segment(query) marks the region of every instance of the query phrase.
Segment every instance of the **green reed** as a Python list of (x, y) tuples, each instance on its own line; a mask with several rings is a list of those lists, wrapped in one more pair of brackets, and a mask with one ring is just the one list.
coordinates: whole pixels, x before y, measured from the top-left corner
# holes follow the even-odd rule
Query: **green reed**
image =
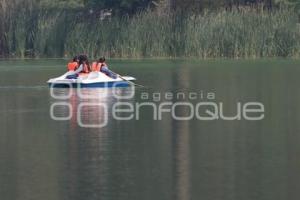
[(17, 12), (11, 12), (10, 16), (0, 14), (0, 46), (2, 55), (20, 57), (30, 56), (35, 57), (70, 57), (76, 54), (85, 53), (94, 58), (100, 56), (124, 58), (167, 57), (224, 58), (251, 58), (274, 57), (299, 57), (300, 47), (300, 30), (297, 21), (297, 16), (291, 9), (283, 8), (271, 11), (261, 9), (242, 8), (231, 10), (206, 11), (200, 14), (183, 14), (166, 12), (146, 11), (130, 17), (114, 17), (103, 20), (94, 17), (92, 18), (79, 14), (77, 10), (55, 9), (50, 10), (37, 8), (26, 9), (19, 6)]
[(83, 22), (76, 25), (78, 31), (69, 34), (65, 46), (72, 55), (78, 52), (85, 52), (92, 56), (105, 55), (111, 57), (132, 58), (155, 57), (186, 57), (209, 58), (251, 58), (274, 57), (299, 57), (300, 47), (300, 30), (297, 21), (297, 16), (290, 10), (286, 8), (279, 9), (275, 11), (255, 10), (247, 8), (242, 8), (233, 11), (220, 10), (217, 12), (205, 12), (200, 15), (181, 15), (174, 13), (166, 13), (158, 15), (158, 13), (151, 11), (141, 13), (131, 18), (116, 18), (106, 21), (98, 21), (88, 25)]

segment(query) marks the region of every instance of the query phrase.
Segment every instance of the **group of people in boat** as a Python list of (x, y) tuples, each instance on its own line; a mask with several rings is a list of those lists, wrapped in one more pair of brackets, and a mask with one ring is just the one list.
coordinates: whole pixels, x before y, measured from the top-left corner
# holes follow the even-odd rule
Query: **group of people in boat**
[(73, 79), (71, 78), (76, 78), (80, 75), (84, 75), (89, 73), (92, 72), (101, 72), (105, 74), (111, 78), (116, 79), (117, 77), (117, 75), (111, 71), (109, 69), (106, 63), (105, 62), (105, 58), (103, 57), (99, 58), (98, 60), (93, 62), (91, 66), (89, 63), (88, 58), (86, 55), (78, 55), (74, 57), (73, 60), (68, 63), (67, 68), (70, 73), (67, 77), (68, 78)]

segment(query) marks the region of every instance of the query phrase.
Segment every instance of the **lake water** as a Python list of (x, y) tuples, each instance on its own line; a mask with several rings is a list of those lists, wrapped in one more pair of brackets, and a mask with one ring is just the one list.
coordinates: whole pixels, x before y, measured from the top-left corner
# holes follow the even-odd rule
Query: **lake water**
[[(119, 89), (115, 92), (122, 96), (133, 94), (132, 98), (123, 101), (113, 96), (112, 89), (86, 89), (81, 92), (91, 97), (86, 99), (78, 95), (77, 90), (55, 90), (55, 99), (51, 94), (46, 82), (50, 78), (56, 77), (65, 72), (65, 60), (33, 60), (15, 61), (0, 61), (0, 196), (0, 200), (81, 200), (104, 199), (137, 200), (184, 200), (193, 199), (216, 200), (266, 200), (299, 199), (300, 195), (300, 134), (300, 94), (299, 90), (300, 61), (292, 60), (261, 60), (257, 61), (233, 60), (204, 61), (170, 60), (113, 60), (108, 63), (114, 71), (136, 77), (138, 83), (148, 87), (132, 89), (128, 88)], [(144, 102), (153, 102), (158, 105), (166, 101), (173, 103), (190, 102), (194, 105), (198, 102), (208, 102), (223, 103), (224, 112), (228, 115), (236, 114), (238, 103), (259, 102), (264, 106), (264, 119), (255, 121), (242, 120), (219, 120), (204, 121), (194, 117), (190, 120), (176, 120), (168, 113), (163, 113), (161, 120), (153, 120), (154, 113), (151, 107), (140, 109), (139, 119), (125, 120), (116, 120), (111, 113), (114, 103), (123, 102), (133, 105)], [(197, 94), (197, 98), (186, 98), (158, 99), (158, 95), (162, 96), (167, 93)], [(176, 109), (177, 115), (186, 116), (189, 112), (188, 107), (181, 106)], [(107, 125), (103, 127), (86, 128), (81, 125), (101, 124), (107, 118)], [(54, 120), (50, 113), (60, 119), (70, 117), (66, 120)], [(57, 99), (70, 93), (69, 99)], [(208, 99), (207, 94), (215, 94), (214, 99)], [(99, 103), (108, 107), (98, 107)]]

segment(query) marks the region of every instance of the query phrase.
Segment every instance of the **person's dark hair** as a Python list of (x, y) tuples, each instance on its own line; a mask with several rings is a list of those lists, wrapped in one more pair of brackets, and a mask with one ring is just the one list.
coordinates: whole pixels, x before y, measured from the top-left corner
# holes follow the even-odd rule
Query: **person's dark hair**
[(98, 62), (102, 63), (105, 62), (105, 57), (100, 57), (102, 58), (99, 58)]
[(90, 65), (89, 64), (88, 57), (85, 55), (80, 55), (78, 56), (79, 60), (79, 66), (82, 64), (86, 64), (88, 68), (89, 71), (91, 71)]
[(78, 60), (78, 56), (76, 55), (75, 57), (74, 55), (73, 62), (77, 62)]
[(82, 63), (82, 62), (87, 60), (87, 56), (85, 55), (79, 55), (78, 58), (81, 63)]

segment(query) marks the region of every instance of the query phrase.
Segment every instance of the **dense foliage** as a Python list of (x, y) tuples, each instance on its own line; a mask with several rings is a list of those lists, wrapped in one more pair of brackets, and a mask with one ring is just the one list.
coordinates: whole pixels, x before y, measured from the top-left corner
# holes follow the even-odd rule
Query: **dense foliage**
[(300, 0), (201, 0), (188, 0), (184, 1), (172, 0), (151, 1), (147, 0), (38, 0), (0, 0), (0, 56), (25, 57), (58, 57), (71, 56), (78, 53), (87, 53), (93, 56), (104, 55), (112, 57), (166, 57), (189, 56), (205, 58), (214, 57), (269, 57), (280, 56), (298, 57), (300, 52), (299, 27), (297, 21), (297, 9), (300, 4)]
[(121, 14), (132, 14), (145, 9), (146, 8), (151, 4), (152, 0), (84, 0), (85, 6), (92, 9), (98, 10), (107, 9), (111, 9), (114, 13)]

